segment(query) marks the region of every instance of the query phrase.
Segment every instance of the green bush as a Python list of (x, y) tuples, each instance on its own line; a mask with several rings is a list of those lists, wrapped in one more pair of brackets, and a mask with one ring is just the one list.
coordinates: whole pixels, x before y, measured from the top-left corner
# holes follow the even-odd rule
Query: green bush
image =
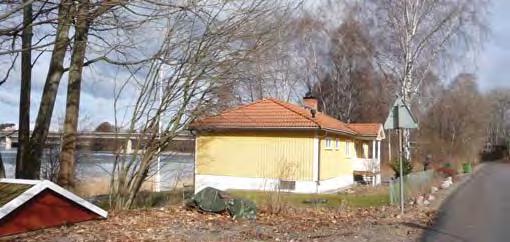
[[(403, 164), (403, 172), (404, 176), (410, 174), (413, 170), (413, 165), (409, 160), (405, 159), (404, 159), (402, 160)], [(395, 174), (396, 179), (397, 178), (400, 177), (400, 165), (399, 160), (394, 160), (390, 165)]]

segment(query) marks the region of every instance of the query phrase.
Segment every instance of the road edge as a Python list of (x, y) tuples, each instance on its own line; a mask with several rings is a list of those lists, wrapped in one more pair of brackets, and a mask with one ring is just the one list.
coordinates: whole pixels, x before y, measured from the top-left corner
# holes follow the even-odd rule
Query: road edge
[(463, 176), (460, 181), (454, 182), (452, 186), (443, 194), (442, 195), (440, 199), (438, 197), (438, 202), (437, 202), (433, 204), (435, 205), (430, 207), (431, 209), (438, 210), (449, 200), (471, 181), (476, 177), (480, 175), (480, 171), (486, 166), (486, 162), (483, 162), (474, 167), (473, 171), (470, 173), (466, 173), (461, 175)]

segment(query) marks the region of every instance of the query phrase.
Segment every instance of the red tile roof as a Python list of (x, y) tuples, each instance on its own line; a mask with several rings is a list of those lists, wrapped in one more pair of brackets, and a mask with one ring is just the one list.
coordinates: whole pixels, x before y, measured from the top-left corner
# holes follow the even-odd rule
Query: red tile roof
[(381, 124), (347, 124), (318, 111), (313, 118), (310, 110), (303, 107), (271, 98), (267, 98), (226, 111), (217, 115), (197, 120), (191, 124), (191, 129), (247, 129), (251, 128), (256, 129), (262, 128), (285, 129), (299, 128), (306, 129), (320, 129), (354, 135), (373, 136), (377, 136), (379, 129), (374, 132), (375, 127), (381, 127)]
[(372, 136), (378, 136), (378, 135), (382, 128), (382, 125), (379, 123), (354, 123), (352, 124), (348, 124), (349, 128), (350, 128), (355, 131), (359, 134), (361, 135)]

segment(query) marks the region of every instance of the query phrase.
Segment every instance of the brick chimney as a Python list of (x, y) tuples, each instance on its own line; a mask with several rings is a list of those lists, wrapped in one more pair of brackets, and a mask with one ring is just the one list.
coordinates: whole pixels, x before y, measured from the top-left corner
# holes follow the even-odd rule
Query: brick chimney
[(317, 99), (314, 97), (313, 96), (309, 90), (303, 98), (304, 107), (312, 112), (312, 116), (315, 116), (315, 114), (318, 110), (318, 99)]

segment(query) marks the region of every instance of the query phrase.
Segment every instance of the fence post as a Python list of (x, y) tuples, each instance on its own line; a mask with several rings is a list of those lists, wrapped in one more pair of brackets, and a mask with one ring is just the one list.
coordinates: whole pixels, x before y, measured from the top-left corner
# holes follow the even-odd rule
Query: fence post
[(390, 204), (393, 205), (394, 203), (393, 188), (393, 180), (390, 180), (389, 183), (389, 190)]

